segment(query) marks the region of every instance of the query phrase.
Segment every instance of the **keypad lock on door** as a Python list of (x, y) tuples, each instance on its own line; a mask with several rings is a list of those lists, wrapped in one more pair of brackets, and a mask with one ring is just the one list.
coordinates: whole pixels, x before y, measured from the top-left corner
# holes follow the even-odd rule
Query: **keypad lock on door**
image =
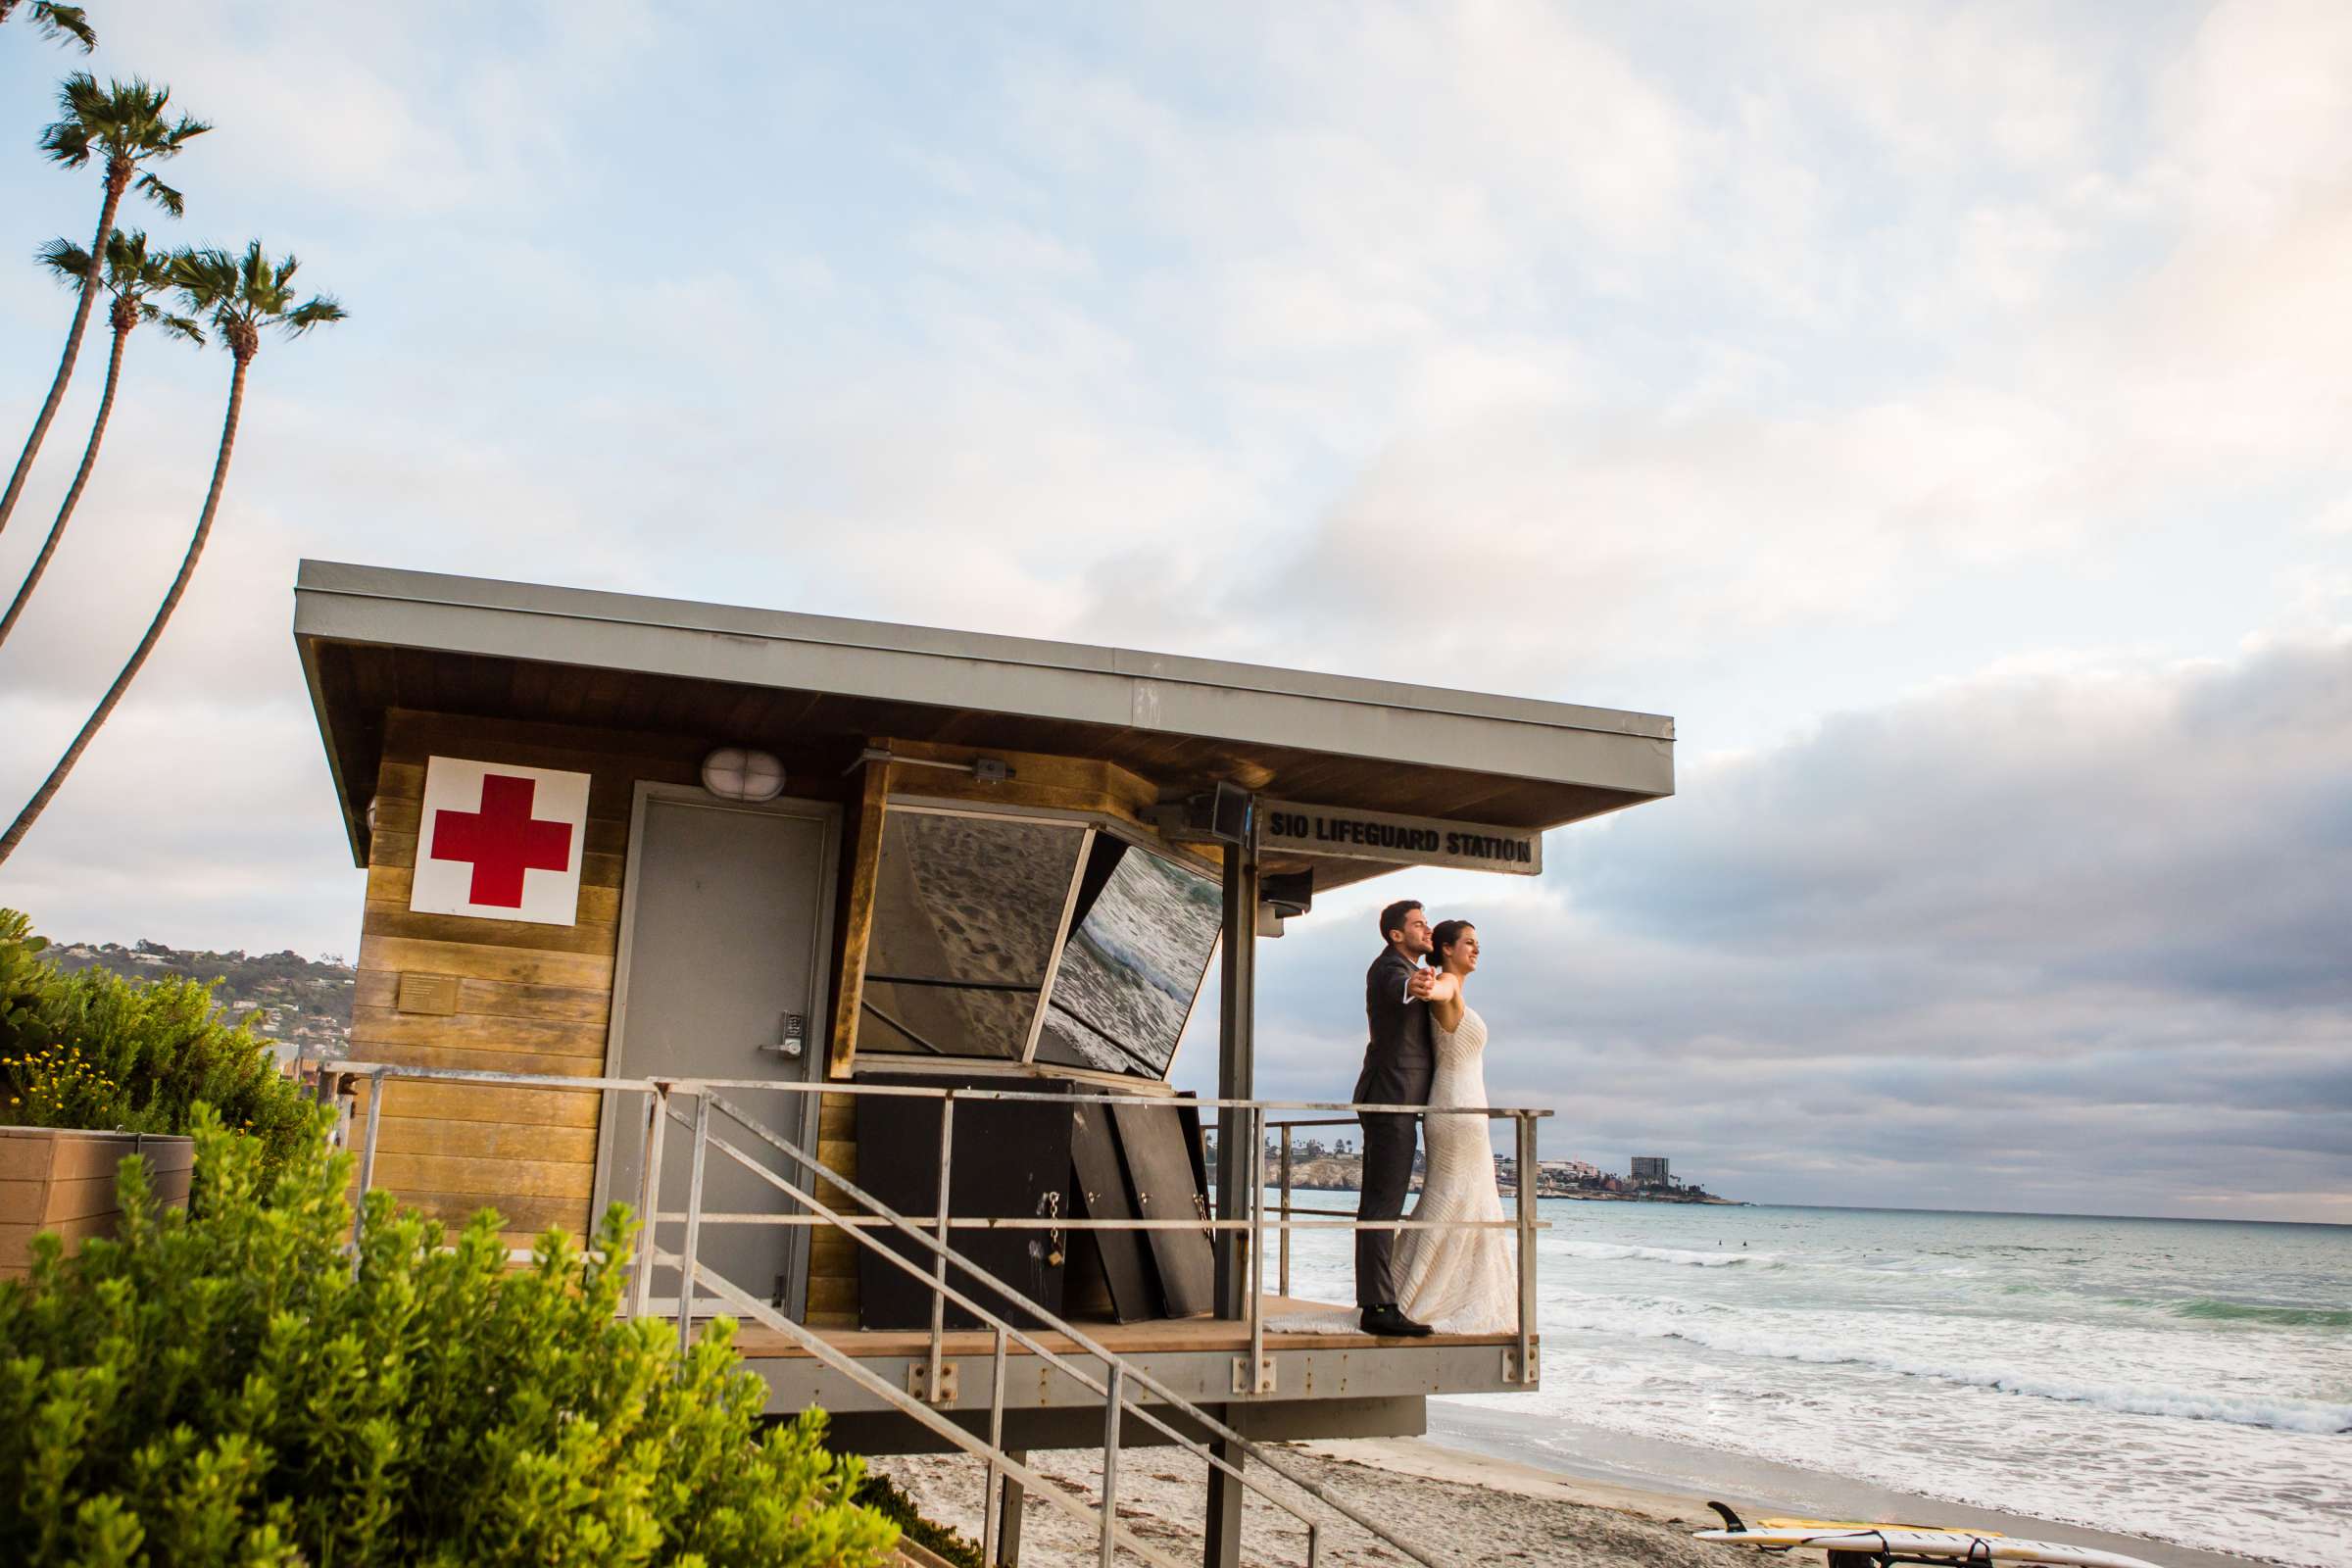
[(786, 1012), (781, 1015), (778, 1038), (774, 1044), (759, 1047), (761, 1052), (793, 1058), (800, 1058), (805, 1052), (806, 1024), (805, 1015), (797, 1012)]

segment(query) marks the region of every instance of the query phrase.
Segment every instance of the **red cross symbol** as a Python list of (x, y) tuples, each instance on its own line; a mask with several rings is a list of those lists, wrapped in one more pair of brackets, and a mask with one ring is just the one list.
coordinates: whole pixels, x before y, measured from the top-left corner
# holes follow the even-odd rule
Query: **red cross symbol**
[(483, 776), (481, 809), (472, 813), (443, 809), (436, 812), (429, 855), (432, 858), (472, 862), (469, 902), (481, 906), (521, 908), (527, 869), (567, 870), (570, 860), (572, 825), (564, 821), (534, 819), (531, 814), (536, 779), (491, 773)]

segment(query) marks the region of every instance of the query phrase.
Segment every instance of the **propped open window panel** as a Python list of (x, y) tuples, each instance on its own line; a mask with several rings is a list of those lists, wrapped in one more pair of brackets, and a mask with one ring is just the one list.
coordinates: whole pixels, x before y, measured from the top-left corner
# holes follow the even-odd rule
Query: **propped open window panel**
[(1223, 922), (1221, 884), (1201, 867), (1124, 826), (1063, 813), (976, 810), (968, 805), (926, 807), (893, 800), (883, 816), (858, 1023), (857, 1060), (897, 1070), (987, 1069), (1163, 1083), (1206, 975)]

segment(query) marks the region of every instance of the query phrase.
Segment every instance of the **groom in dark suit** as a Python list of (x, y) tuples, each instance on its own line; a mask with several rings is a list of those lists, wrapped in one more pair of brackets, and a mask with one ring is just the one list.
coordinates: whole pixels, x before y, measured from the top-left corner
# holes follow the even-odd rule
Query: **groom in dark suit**
[[(1434, 975), (1419, 962), (1432, 949), (1432, 932), (1418, 901), (1403, 900), (1387, 906), (1379, 918), (1386, 945), (1367, 972), (1365, 997), (1370, 1040), (1352, 1100), (1359, 1103), (1427, 1104), (1434, 1077), (1435, 1059), (1427, 994)], [(1364, 1139), (1358, 1221), (1396, 1220), (1404, 1211), (1417, 1141), (1420, 1116), (1402, 1113), (1359, 1113)], [(1388, 1336), (1426, 1336), (1431, 1329), (1406, 1317), (1398, 1306), (1393, 1257), (1397, 1231), (1360, 1228), (1356, 1234), (1355, 1267), (1358, 1303), (1364, 1332)]]

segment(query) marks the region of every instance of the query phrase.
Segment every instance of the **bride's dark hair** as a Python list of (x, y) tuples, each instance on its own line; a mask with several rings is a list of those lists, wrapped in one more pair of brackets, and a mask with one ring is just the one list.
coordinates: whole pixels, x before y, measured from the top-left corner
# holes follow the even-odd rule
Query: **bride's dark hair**
[(1432, 947), (1426, 960), (1430, 967), (1442, 967), (1446, 953), (1460, 940), (1463, 933), (1475, 929), (1472, 922), (1460, 919), (1448, 919), (1439, 923), (1432, 931)]

